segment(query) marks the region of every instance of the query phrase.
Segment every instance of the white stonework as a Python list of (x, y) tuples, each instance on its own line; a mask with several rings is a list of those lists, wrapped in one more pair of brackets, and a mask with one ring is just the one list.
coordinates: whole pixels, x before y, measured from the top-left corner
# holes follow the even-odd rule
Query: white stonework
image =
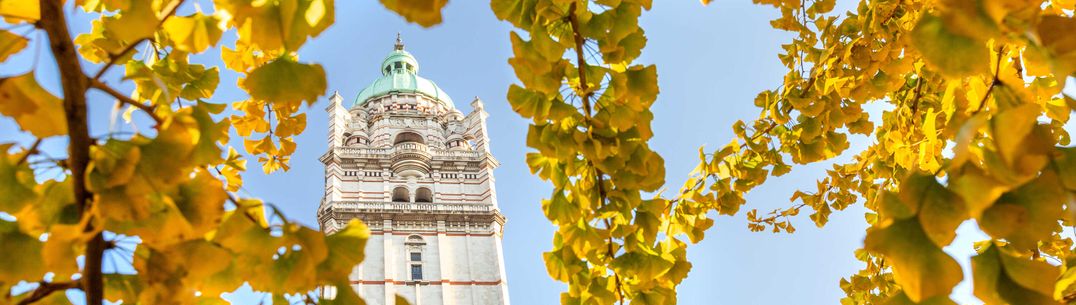
[[(476, 98), (470, 103), (474, 110), (465, 116), (437, 86), (417, 76), (417, 63), (398, 41), (396, 49), (382, 65), (382, 78), (407, 77), (411, 83), (374, 84), (366, 90), (387, 89), (372, 95), (365, 91), (349, 110), (340, 94), (334, 94), (327, 109), (329, 121), (328, 150), (320, 159), (325, 165), (325, 193), (317, 214), (322, 231), (328, 234), (335, 232), (353, 218), (358, 218), (370, 227), (371, 235), (365, 250), (365, 260), (351, 272), (351, 285), (370, 305), (393, 305), (395, 295), (399, 294), (415, 305), (476, 305), (509, 304), (501, 240), (505, 219), (499, 210), (494, 185), (493, 171), (499, 164), (490, 153), (485, 113), (482, 102)], [(422, 87), (415, 79), (429, 83), (434, 88)]]

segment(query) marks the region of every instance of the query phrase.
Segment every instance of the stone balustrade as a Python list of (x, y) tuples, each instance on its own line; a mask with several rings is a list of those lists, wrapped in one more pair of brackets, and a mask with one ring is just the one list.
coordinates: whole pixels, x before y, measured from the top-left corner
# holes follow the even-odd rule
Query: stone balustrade
[(419, 151), (419, 146), (421, 146), (423, 151), (429, 154), (432, 159), (439, 160), (443, 159), (450, 160), (477, 159), (484, 157), (485, 153), (481, 151), (453, 150), (432, 149), (423, 144), (417, 143), (401, 143), (391, 148), (376, 148), (354, 147), (339, 147), (335, 148), (335, 153), (346, 158), (378, 158), (391, 157), (394, 153), (402, 150), (407, 151)]
[(490, 213), (497, 211), (492, 205), (476, 203), (429, 203), (395, 202), (357, 201), (333, 201), (330, 206), (339, 211), (369, 213), (385, 213), (438, 214), (466, 214), (477, 213), (481, 214)]

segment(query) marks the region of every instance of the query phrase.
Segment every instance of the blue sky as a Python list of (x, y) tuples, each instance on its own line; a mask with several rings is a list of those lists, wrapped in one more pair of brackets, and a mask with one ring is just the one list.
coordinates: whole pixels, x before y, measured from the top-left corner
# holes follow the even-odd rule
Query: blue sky
[[(549, 194), (550, 186), (530, 175), (524, 161), (526, 122), (511, 110), (505, 98), (508, 86), (517, 80), (506, 60), (511, 56), (508, 24), (497, 20), (488, 9), (488, 1), (451, 1), (444, 12), (444, 24), (427, 29), (409, 23), (372, 1), (336, 1), (336, 24), (301, 49), (301, 60), (321, 63), (328, 73), (329, 93), (338, 90), (349, 104), (356, 94), (379, 75), (378, 64), (391, 49), (397, 32), (401, 32), (407, 48), (421, 63), (421, 75), (432, 80), (453, 97), (461, 111), (470, 111), (469, 101), (476, 96), (485, 100), (493, 152), (502, 165), (495, 173), (499, 203), (508, 220), (503, 243), (511, 302), (518, 305), (556, 304), (565, 286), (548, 278), (540, 254), (550, 248), (554, 229), (541, 213), (540, 200)], [(777, 11), (745, 0), (729, 0), (702, 6), (696, 1), (659, 1), (641, 17), (649, 42), (638, 62), (657, 65), (661, 92), (655, 106), (654, 137), (650, 144), (666, 159), (668, 189), (677, 190), (696, 163), (698, 146), (717, 147), (732, 139), (731, 126), (736, 120), (750, 120), (759, 114), (752, 101), (758, 92), (778, 86), (785, 71), (776, 56), (789, 36), (768, 26)], [(743, 215), (716, 218), (704, 241), (688, 249), (694, 268), (679, 289), (680, 304), (835, 304), (843, 295), (837, 281), (862, 267), (852, 254), (862, 243), (866, 226), (861, 205), (833, 214), (826, 228), (815, 228), (805, 214), (794, 221), (799, 229), (794, 235), (748, 232)], [(326, 97), (309, 108), (307, 131), (296, 139), (298, 149), (292, 159), (292, 171), (265, 176), (252, 159), (241, 195), (260, 197), (281, 207), (287, 216), (307, 225), (316, 226), (315, 213), (323, 192), (323, 167), (317, 159), (326, 151)], [(816, 179), (822, 177), (828, 163), (796, 167), (789, 175), (773, 178), (750, 194), (745, 209), (756, 208), (763, 211), (790, 205), (788, 199), (797, 188), (813, 188)], [(35, 62), (33, 46), (0, 66), (0, 76), (15, 75), (34, 68), (41, 83), (53, 92), (60, 93), (57, 72), (44, 48)], [(90, 99), (93, 136), (106, 133), (112, 99), (93, 92)], [(966, 266), (972, 242), (986, 237), (967, 222), (954, 246), (946, 249)], [(213, 102), (226, 104), (246, 98), (236, 86), (237, 74), (225, 71)], [(15, 135), (15, 124), (4, 117), (0, 121), (0, 142), (33, 140), (24, 135)], [(77, 33), (86, 31), (89, 23), (86, 14), (69, 12)], [(960, 285), (953, 297), (962, 303), (976, 303), (967, 285)], [(49, 140), (43, 146), (52, 156), (63, 156), (63, 141)], [(228, 296), (239, 304), (256, 304), (260, 300), (247, 292)], [(218, 51), (195, 56), (194, 62), (219, 65)], [(868, 143), (866, 138), (854, 136), (852, 149), (839, 160), (845, 160)], [(120, 83), (118, 68), (108, 78), (111, 84)], [(117, 85), (130, 91), (131, 84)]]

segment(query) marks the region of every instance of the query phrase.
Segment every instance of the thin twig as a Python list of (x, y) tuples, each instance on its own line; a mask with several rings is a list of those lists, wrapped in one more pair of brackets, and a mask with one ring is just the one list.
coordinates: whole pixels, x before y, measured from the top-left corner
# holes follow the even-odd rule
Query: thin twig
[(154, 109), (155, 107), (138, 102), (96, 79), (89, 79), (91, 87), (102, 91), (112, 96), (122, 103), (130, 105), (140, 109), (146, 113), (158, 123), (158, 125), (163, 124), (163, 120), (155, 114)]
[(39, 138), (35, 140), (35, 141), (22, 157), (17, 161), (15, 165), (18, 166), (25, 162), (28, 158), (31, 155), (36, 153), (40, 144), (41, 144), (42, 140), (43, 139)]
[[(119, 59), (125, 57), (128, 53), (132, 51), (142, 42), (151, 40), (151, 37), (144, 37), (128, 45), (119, 53), (114, 55), (110, 53), (110, 61), (103, 66), (92, 78), (94, 80), (98, 80), (113, 66), (117, 63)], [(172, 7), (166, 15), (165, 14), (155, 27), (155, 29), (160, 28), (164, 23), (167, 20), (176, 13), (179, 7), (183, 4), (185, 0), (180, 0)]]
[(1002, 53), (1004, 50), (1004, 45), (998, 49), (998, 56), (995, 67), (993, 78), (986, 92), (982, 98), (979, 104), (977, 109), (971, 114), (973, 115), (979, 113), (985, 106), (985, 105), (996, 86), (1001, 85), (1003, 86), (1005, 84), (999, 79), (1000, 66), (1002, 58)]

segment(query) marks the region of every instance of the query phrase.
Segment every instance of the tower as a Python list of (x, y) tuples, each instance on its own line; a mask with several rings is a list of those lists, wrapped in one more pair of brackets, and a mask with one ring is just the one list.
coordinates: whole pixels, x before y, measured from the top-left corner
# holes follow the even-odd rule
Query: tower
[(394, 50), (384, 59), (379, 70), (381, 76), (360, 92), (351, 107), (345, 107), (341, 96), (335, 92), (327, 109), (329, 121), (328, 150), (320, 159), (325, 166), (325, 193), (317, 214), (319, 225), (325, 233), (333, 233), (355, 217), (369, 226), (371, 234), (365, 249), (365, 260), (351, 272), (351, 286), (370, 304), (393, 304), (397, 293), (417, 305), (464, 305), (509, 304), (501, 240), (505, 219), (498, 209), (493, 173), (499, 162), (491, 155), (483, 105), (477, 97), (470, 103), (474, 110), (465, 115), (455, 107), (451, 98), (433, 82), (418, 75), (419, 65), (398, 36)]

